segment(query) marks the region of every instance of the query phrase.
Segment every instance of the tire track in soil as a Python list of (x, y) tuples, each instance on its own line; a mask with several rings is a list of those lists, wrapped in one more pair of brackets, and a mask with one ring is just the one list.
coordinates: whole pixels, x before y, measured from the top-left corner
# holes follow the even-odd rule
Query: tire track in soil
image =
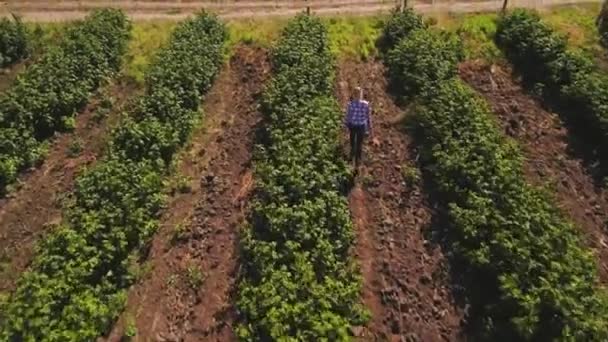
[[(138, 332), (135, 341), (226, 341), (235, 340), (232, 327), (235, 315), (232, 300), (238, 272), (238, 230), (245, 220), (246, 208), (252, 186), (251, 158), (256, 127), (261, 117), (257, 107), (257, 98), (270, 72), (269, 56), (264, 49), (248, 46), (239, 46), (228, 64), (219, 75), (204, 102), (205, 119), (201, 129), (193, 135), (191, 144), (177, 172), (196, 180), (190, 193), (178, 195), (172, 199), (161, 218), (161, 226), (152, 243), (148, 259), (153, 270), (131, 289), (126, 310), (108, 337), (107, 341), (120, 341), (127, 324), (134, 322)], [(175, 229), (181, 225), (186, 228), (177, 241), (173, 240)], [(197, 271), (202, 276), (200, 285), (196, 280)]]
[[(117, 81), (102, 88), (92, 99), (82, 112), (76, 116), (76, 127), (72, 133), (60, 133), (52, 139), (48, 154), (40, 167), (31, 168), (19, 177), (20, 188), (6, 197), (0, 199), (0, 293), (12, 291), (18, 278), (27, 267), (33, 256), (35, 243), (50, 229), (61, 221), (62, 207), (61, 202), (64, 195), (72, 190), (75, 178), (81, 170), (94, 164), (105, 145), (104, 137), (108, 132), (113, 120), (117, 117), (121, 108), (136, 89), (126, 82)], [(111, 110), (106, 117), (99, 122), (95, 117), (95, 113), (106, 93), (115, 99)], [(74, 140), (79, 138), (82, 150), (73, 158), (68, 152)]]
[(363, 279), (363, 301), (373, 315), (367, 327), (357, 332), (361, 341), (450, 341), (461, 340), (463, 315), (452, 297), (447, 262), (440, 249), (425, 239), (424, 234), (430, 228), (433, 211), (421, 189), (421, 181), (410, 185), (404, 182), (403, 172), (408, 168), (416, 168), (416, 155), (412, 148), (412, 139), (399, 128), (405, 113), (396, 106), (386, 91), (387, 87), (383, 65), (378, 62), (365, 62), (343, 61), (339, 64), (336, 94), (342, 107), (346, 107), (350, 88), (359, 85), (365, 89), (365, 96), (372, 104), (374, 132), (380, 143), (379, 147), (366, 144), (362, 169), (354, 187), (348, 196), (357, 238), (354, 252), (361, 265)]
[(549, 191), (555, 199), (555, 203), (561, 210), (577, 227), (581, 228), (586, 242), (597, 256), (601, 280), (604, 284), (608, 283), (608, 240), (606, 234), (606, 222), (608, 218), (608, 191), (595, 186), (593, 177), (586, 168), (584, 160), (570, 146), (570, 137), (559, 116), (546, 110), (532, 97), (527, 95), (519, 83), (513, 80), (511, 71), (508, 66), (491, 65), (481, 61), (470, 61), (460, 65), (460, 76), (488, 101), (505, 133), (516, 140), (522, 149), (524, 157), (524, 169), (526, 176), (531, 183), (540, 187), (547, 186)]

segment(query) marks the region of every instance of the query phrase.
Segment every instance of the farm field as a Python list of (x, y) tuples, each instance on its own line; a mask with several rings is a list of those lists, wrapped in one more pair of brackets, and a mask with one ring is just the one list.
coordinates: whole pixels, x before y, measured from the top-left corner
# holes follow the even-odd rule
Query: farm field
[[(19, 37), (28, 49), (4, 52), (0, 91), (0, 341), (494, 341), (608, 340), (608, 191), (606, 187), (605, 136), (608, 101), (608, 56), (595, 23), (601, 4), (593, 3), (498, 13), (449, 13), (415, 8), (392, 14), (314, 15), (287, 13), (275, 18), (253, 17), (245, 19), (196, 11), (197, 2), (182, 1), (179, 12), (165, 2), (146, 2), (145, 15), (163, 9), (165, 17), (142, 21), (130, 19), (120, 10), (99, 10), (104, 1), (62, 2), (60, 12), (86, 14), (84, 21), (38, 22), (33, 17), (0, 38), (0, 48)], [(343, 114), (357, 85), (372, 106), (373, 134), (365, 143), (363, 162), (358, 171), (348, 162), (349, 144)], [(55, 3), (29, 1), (8, 4), (32, 11), (57, 10)], [(116, 6), (132, 13), (130, 1)]]

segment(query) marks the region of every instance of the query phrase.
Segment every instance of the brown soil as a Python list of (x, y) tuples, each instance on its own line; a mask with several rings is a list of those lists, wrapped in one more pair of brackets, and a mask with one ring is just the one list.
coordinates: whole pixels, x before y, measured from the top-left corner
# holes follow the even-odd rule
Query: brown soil
[[(82, 168), (93, 164), (104, 146), (103, 136), (107, 133), (109, 124), (133, 90), (129, 85), (118, 83), (105, 86), (94, 97), (81, 114), (76, 117), (76, 127), (74, 132), (59, 134), (53, 139), (47, 156), (40, 167), (29, 169), (18, 181), (21, 187), (0, 200), (0, 292), (8, 292), (12, 290), (16, 280), (31, 261), (34, 244), (48, 229), (61, 221), (61, 198), (72, 189), (75, 177)], [(95, 118), (95, 113), (104, 95), (109, 93), (115, 100), (113, 109), (106, 118), (100, 121)], [(76, 156), (69, 153), (70, 147), (76, 139), (80, 139), (82, 150)]]
[(455, 304), (451, 294), (446, 261), (440, 249), (424, 238), (425, 231), (429, 230), (433, 213), (418, 181), (408, 184), (402, 175), (408, 170), (416, 170), (416, 155), (412, 148), (412, 139), (400, 128), (405, 114), (386, 92), (386, 84), (383, 65), (378, 62), (360, 62), (342, 61), (339, 68), (336, 92), (341, 104), (345, 106), (349, 96), (349, 88), (360, 85), (365, 88), (366, 98), (372, 104), (374, 133), (380, 143), (378, 147), (368, 143), (359, 177), (349, 196), (350, 207), (357, 233), (356, 255), (360, 261), (364, 280), (363, 301), (372, 312), (372, 320), (360, 334), (362, 341), (450, 341), (461, 340), (463, 313)]
[(584, 232), (588, 244), (598, 256), (598, 260), (601, 278), (605, 284), (608, 280), (608, 241), (606, 235), (605, 224), (608, 217), (608, 193), (605, 189), (597, 188), (582, 159), (570, 148), (568, 131), (564, 126), (558, 115), (543, 109), (535, 99), (527, 95), (519, 84), (512, 79), (510, 70), (506, 66), (490, 65), (480, 61), (470, 61), (460, 66), (460, 76), (482, 95), (490, 104), (506, 134), (514, 138), (522, 148), (525, 159), (524, 165), (527, 178), (535, 185), (547, 188), (554, 197), (558, 206), (571, 221)]
[[(235, 339), (232, 327), (235, 315), (232, 296), (238, 271), (238, 230), (245, 220), (246, 208), (252, 183), (251, 157), (256, 126), (261, 118), (255, 101), (271, 70), (266, 50), (241, 45), (221, 73), (205, 100), (204, 111), (207, 116), (203, 125), (205, 129), (195, 133), (177, 172), (194, 180), (191, 192), (174, 196), (161, 218), (161, 229), (154, 239), (149, 257), (150, 273), (130, 290), (126, 311), (108, 337), (108, 341), (120, 341), (126, 324), (135, 324), (138, 332), (136, 341), (226, 341)], [(181, 233), (176, 232), (180, 225), (183, 229)]]

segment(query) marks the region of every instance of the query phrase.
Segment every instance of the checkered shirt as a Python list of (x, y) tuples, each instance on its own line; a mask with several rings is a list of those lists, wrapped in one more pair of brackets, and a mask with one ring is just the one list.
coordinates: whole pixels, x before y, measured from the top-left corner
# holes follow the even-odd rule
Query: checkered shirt
[(367, 101), (361, 100), (354, 100), (349, 102), (346, 115), (345, 122), (346, 126), (365, 126), (366, 131), (370, 130), (371, 124), (370, 106)]

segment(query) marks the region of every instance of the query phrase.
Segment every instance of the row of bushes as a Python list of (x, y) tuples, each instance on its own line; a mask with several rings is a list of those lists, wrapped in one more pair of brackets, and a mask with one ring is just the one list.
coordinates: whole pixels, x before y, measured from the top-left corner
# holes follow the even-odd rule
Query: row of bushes
[[(581, 341), (602, 341), (608, 339), (608, 296), (598, 284), (598, 275), (593, 255), (582, 246), (578, 232), (556, 208), (546, 194), (526, 183), (522, 165), (522, 156), (516, 145), (506, 139), (500, 131), (486, 102), (469, 87), (455, 77), (461, 49), (442, 34), (426, 28), (419, 17), (410, 11), (393, 15), (387, 27), (405, 21), (412, 28), (399, 33), (403, 36), (386, 55), (387, 65), (400, 95), (416, 100), (416, 118), (423, 165), (437, 192), (438, 199), (446, 210), (449, 223), (448, 236), (453, 254), (464, 260), (475, 277), (471, 282), (484, 282), (477, 286), (485, 291), (474, 294), (475, 310), (481, 313), (483, 329), (479, 332), (484, 340)], [(534, 35), (533, 31), (525, 30), (527, 35)]]
[(18, 172), (25, 167), (30, 166), (42, 158), (45, 151), (44, 141), (56, 131), (73, 128), (75, 122), (74, 115), (84, 107), (92, 91), (98, 88), (101, 80), (119, 69), (122, 56), (126, 49), (131, 26), (125, 15), (117, 10), (106, 9), (94, 12), (83, 21), (68, 29), (59, 45), (48, 48), (43, 57), (19, 76), (12, 87), (5, 93), (0, 96), (0, 194), (5, 190), (6, 186), (15, 181)]
[[(586, 139), (599, 149), (602, 155), (608, 146), (608, 76), (594, 69), (593, 64), (590, 58), (568, 50), (566, 37), (557, 33), (548, 25), (542, 22), (538, 14), (528, 10), (516, 10), (501, 17), (498, 23), (496, 41), (507, 57), (523, 77), (525, 82), (532, 87), (551, 104), (562, 107), (565, 118), (584, 133)], [(607, 159), (601, 155), (600, 159)]]
[(13, 20), (6, 18), (0, 19), (0, 67), (7, 67), (27, 57), (29, 53), (28, 38), (28, 31), (26, 27), (17, 16), (13, 16)]
[(288, 23), (273, 54), (275, 76), (263, 95), (261, 107), (265, 118), (262, 142), (257, 148), (255, 169), (256, 190), (249, 227), (243, 231), (242, 244), (245, 273), (239, 288), (237, 307), (241, 317), (237, 332), (242, 341), (342, 341), (350, 339), (350, 325), (362, 323), (365, 313), (359, 303), (360, 281), (355, 268), (349, 261), (348, 252), (354, 237), (347, 203), (341, 191), (350, 175), (340, 153), (339, 138), (341, 123), (339, 106), (332, 97), (334, 62), (329, 50), (326, 28), (318, 18), (300, 15)]
[(203, 13), (186, 22), (176, 29), (167, 47), (160, 51), (147, 73), (145, 94), (136, 102), (134, 110), (123, 118), (118, 128), (113, 131), (107, 154), (96, 166), (78, 177), (72, 198), (64, 213), (64, 223), (49, 235), (37, 248), (37, 254), (30, 269), (20, 278), (17, 289), (5, 307), (0, 339), (6, 341), (91, 341), (107, 330), (124, 305), (127, 289), (134, 279), (129, 269), (138, 250), (145, 245), (157, 228), (158, 214), (163, 202), (163, 181), (168, 171), (174, 153), (184, 144), (200, 114), (198, 110), (201, 97), (209, 88), (223, 61), (223, 46), (227, 36), (225, 27), (213, 16)]

